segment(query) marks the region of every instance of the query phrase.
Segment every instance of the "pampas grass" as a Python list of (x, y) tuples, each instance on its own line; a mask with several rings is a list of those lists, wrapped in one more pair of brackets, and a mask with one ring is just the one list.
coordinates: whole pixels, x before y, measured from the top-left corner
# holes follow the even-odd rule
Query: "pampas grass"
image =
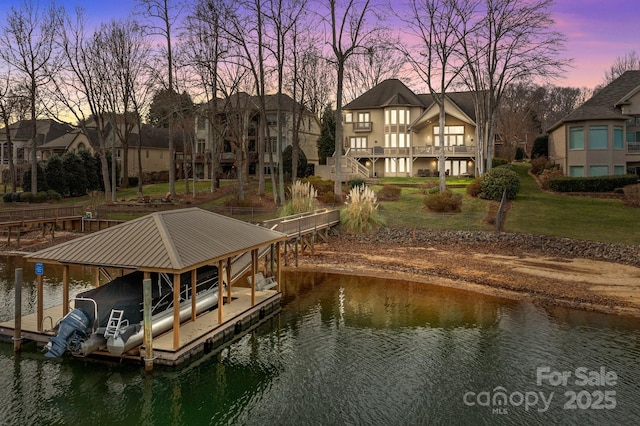
[(297, 180), (294, 184), (290, 186), (289, 191), (290, 199), (283, 207), (281, 211), (281, 216), (285, 216), (302, 213), (312, 212), (316, 209), (317, 201), (317, 192), (313, 185), (308, 182), (304, 182)]
[(377, 199), (374, 192), (364, 184), (352, 187), (347, 197), (346, 207), (341, 210), (340, 218), (341, 226), (346, 232), (353, 233), (369, 233), (385, 223), (378, 211)]

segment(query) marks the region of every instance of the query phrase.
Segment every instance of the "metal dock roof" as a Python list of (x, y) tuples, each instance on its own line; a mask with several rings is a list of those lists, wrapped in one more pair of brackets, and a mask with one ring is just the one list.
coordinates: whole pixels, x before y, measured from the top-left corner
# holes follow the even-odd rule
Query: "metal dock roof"
[(224, 259), (286, 239), (286, 234), (194, 207), (190, 208), (157, 212), (24, 256), (29, 260), (36, 262), (87, 265), (155, 271), (186, 271), (205, 264)]

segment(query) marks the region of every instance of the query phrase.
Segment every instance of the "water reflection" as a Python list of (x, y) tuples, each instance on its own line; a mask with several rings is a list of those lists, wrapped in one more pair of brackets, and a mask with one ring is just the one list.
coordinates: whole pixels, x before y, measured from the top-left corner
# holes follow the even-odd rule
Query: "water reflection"
[[(379, 424), (390, 425), (425, 424), (523, 424), (527, 423), (630, 424), (640, 417), (636, 402), (640, 394), (640, 328), (634, 320), (556, 308), (548, 308), (428, 285), (380, 279), (319, 274), (285, 273), (283, 311), (268, 323), (217, 354), (202, 357), (177, 369), (158, 368), (148, 377), (138, 365), (99, 363), (81, 359), (47, 360), (33, 347), (14, 357), (10, 345), (0, 345), (0, 400), (0, 418), (9, 424), (283, 424)], [(596, 369), (602, 366), (617, 372), (620, 381), (615, 387), (617, 406), (614, 410), (563, 410), (564, 391), (577, 389), (566, 387), (561, 389), (536, 385), (536, 368), (540, 366), (571, 370), (581, 366)], [(490, 407), (465, 405), (462, 397), (468, 392), (492, 391), (499, 386), (509, 391), (556, 393), (548, 412), (512, 407), (505, 413), (494, 413)]]

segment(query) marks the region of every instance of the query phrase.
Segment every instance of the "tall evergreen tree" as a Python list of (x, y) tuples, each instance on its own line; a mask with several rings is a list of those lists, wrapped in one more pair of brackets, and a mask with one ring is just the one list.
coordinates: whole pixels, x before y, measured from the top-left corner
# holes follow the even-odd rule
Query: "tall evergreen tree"
[(69, 195), (73, 197), (85, 195), (88, 188), (88, 180), (85, 171), (83, 162), (80, 156), (74, 152), (67, 152), (62, 157), (62, 163), (67, 175), (68, 179)]
[(89, 151), (83, 149), (78, 151), (78, 154), (83, 163), (85, 173), (87, 180), (88, 190), (101, 190), (101, 183), (100, 166), (99, 159), (92, 155)]
[(57, 155), (53, 155), (46, 163), (45, 170), (46, 181), (49, 189), (54, 191), (63, 196), (67, 195), (69, 191), (68, 178), (61, 156)]
[(335, 132), (336, 128), (335, 113), (332, 109), (330, 104), (327, 104), (324, 109), (321, 121), (322, 126), (321, 129), (321, 134), (317, 142), (317, 146), (319, 159), (319, 164), (326, 164), (326, 159), (334, 154), (335, 146)]

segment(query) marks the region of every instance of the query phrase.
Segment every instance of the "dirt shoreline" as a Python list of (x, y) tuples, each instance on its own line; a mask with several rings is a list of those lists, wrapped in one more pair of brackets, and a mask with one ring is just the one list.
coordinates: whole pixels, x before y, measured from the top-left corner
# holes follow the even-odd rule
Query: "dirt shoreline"
[[(386, 229), (375, 234), (366, 236), (331, 235), (326, 242), (319, 241), (299, 253), (297, 269), (290, 251), (288, 270), (313, 271), (381, 277), (445, 286), (509, 299), (526, 300), (545, 306), (559, 306), (631, 317), (640, 318), (640, 245), (632, 247), (548, 237), (527, 235), (400, 229)], [(54, 239), (37, 232), (24, 235), (19, 246), (0, 241), (0, 253), (18, 255), (43, 249), (85, 235), (80, 233), (58, 232)]]
[(315, 243), (313, 255), (309, 247), (299, 256), (297, 269), (291, 262), (287, 269), (315, 271), (391, 278), (450, 287), (495, 296), (519, 300), (526, 300), (545, 306), (559, 306), (603, 313), (640, 318), (640, 266), (617, 262), (546, 253), (540, 250), (515, 249), (511, 247), (486, 246), (470, 244), (400, 244), (392, 242), (375, 242), (342, 236), (332, 238), (327, 242)]

